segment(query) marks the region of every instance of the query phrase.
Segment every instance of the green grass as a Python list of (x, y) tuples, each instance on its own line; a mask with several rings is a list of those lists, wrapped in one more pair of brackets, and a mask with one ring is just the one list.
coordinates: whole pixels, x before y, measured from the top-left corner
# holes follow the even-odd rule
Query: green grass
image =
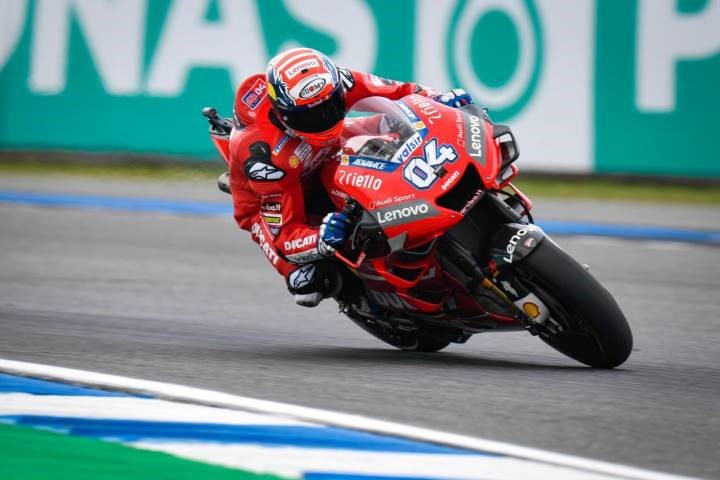
[(278, 476), (260, 474), (187, 460), (159, 452), (136, 449), (122, 444), (68, 435), (37, 429), (0, 424), (0, 477), (4, 480), (189, 480), (203, 479), (224, 480), (283, 480)]
[(530, 197), (548, 197), (574, 199), (592, 199), (687, 204), (720, 205), (720, 185), (708, 183), (673, 183), (666, 181), (633, 180), (600, 178), (576, 179), (558, 179), (536, 178), (522, 178), (515, 183), (522, 191)]
[(165, 181), (194, 180), (203, 181), (216, 178), (219, 173), (225, 170), (225, 164), (220, 160), (214, 163), (193, 165), (177, 163), (102, 163), (80, 162), (45, 162), (38, 160), (23, 160), (23, 161), (0, 159), (0, 175), (6, 176), (17, 175), (33, 175), (54, 176), (65, 175), (78, 177), (109, 178), (155, 181)]
[[(574, 199), (592, 199), (689, 204), (720, 205), (720, 183), (682, 182), (673, 183), (667, 180), (657, 180), (620, 178), (616, 179), (606, 177), (596, 178), (569, 177), (525, 176), (521, 175), (515, 184), (530, 197), (548, 197)], [(116, 163), (66, 162), (47, 162), (31, 159), (16, 160), (0, 159), (0, 176), (23, 175), (39, 175), (48, 176), (67, 175), (80, 177), (126, 179), (140, 181), (213, 181), (224, 168), (224, 164), (220, 160), (209, 164)]]

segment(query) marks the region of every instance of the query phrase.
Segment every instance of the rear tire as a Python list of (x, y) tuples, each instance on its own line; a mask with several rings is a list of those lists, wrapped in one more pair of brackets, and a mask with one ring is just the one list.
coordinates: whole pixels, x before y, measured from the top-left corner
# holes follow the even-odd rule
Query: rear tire
[(550, 310), (550, 317), (563, 327), (563, 332), (554, 333), (547, 328), (540, 327), (541, 339), (560, 352), (591, 367), (600, 368), (613, 368), (623, 363), (630, 355), (633, 343), (632, 334), (624, 315), (610, 293), (586, 270), (547, 237), (537, 246), (535, 250), (518, 265), (516, 272), (521, 281), (545, 303)]

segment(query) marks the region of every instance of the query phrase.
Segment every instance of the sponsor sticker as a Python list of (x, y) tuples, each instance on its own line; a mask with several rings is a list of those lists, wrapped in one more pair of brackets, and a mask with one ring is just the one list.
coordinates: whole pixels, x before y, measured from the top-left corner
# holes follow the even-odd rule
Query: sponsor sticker
[(289, 251), (301, 249), (305, 249), (316, 246), (317, 240), (317, 234), (313, 234), (308, 236), (284, 242), (284, 247), (286, 251)]
[(371, 84), (379, 87), (395, 85), (400, 84), (397, 81), (384, 78), (377, 76), (373, 74), (366, 74)]
[(484, 189), (478, 189), (470, 199), (466, 203), (460, 211), (461, 214), (464, 215), (477, 203), (484, 193)]
[(301, 252), (293, 254), (289, 254), (285, 256), (290, 263), (299, 264), (303, 264), (311, 262), (324, 257), (318, 252), (316, 248), (305, 252)]
[(399, 204), (381, 208), (373, 211), (372, 212), (380, 225), (385, 228), (405, 224), (414, 221), (435, 217), (439, 212), (429, 203), (422, 201), (414, 201), (403, 204)]
[[(328, 158), (328, 154), (334, 151), (333, 147), (321, 147), (309, 161), (303, 161), (303, 170), (302, 175), (305, 176), (313, 172)], [(312, 153), (312, 147), (311, 150)]]
[(423, 138), (421, 134), (416, 132), (416, 133), (406, 140), (404, 143), (393, 156), (390, 161), (393, 163), (397, 163), (401, 164), (405, 162), (416, 149), (422, 144)]
[(503, 280), (500, 282), (504, 290), (512, 295), (517, 298), (518, 297), (518, 293), (507, 280)]
[(276, 213), (281, 211), (281, 203), (276, 201), (273, 201), (269, 202), (263, 202), (261, 205), (261, 209), (263, 212), (267, 212)]
[(306, 59), (294, 64), (284, 71), (289, 80), (293, 78), (304, 70), (308, 70), (311, 68), (318, 67), (319, 65), (316, 59), (310, 58), (311, 59)]
[(484, 148), (485, 136), (484, 123), (482, 119), (478, 116), (467, 113), (464, 113), (465, 135), (464, 142), (464, 146), (467, 153), (483, 166), (485, 165)]
[(282, 214), (267, 213), (263, 212), (262, 215), (266, 222), (269, 226), (275, 226), (277, 227), (282, 226)]
[(403, 174), (405, 180), (418, 189), (428, 189), (438, 178), (436, 170), (446, 162), (454, 162), (459, 156), (453, 147), (449, 144), (439, 145), (436, 139), (432, 139), (431, 141), (427, 142), (423, 148), (424, 157), (413, 157), (404, 167)]
[(523, 311), (527, 314), (533, 319), (537, 318), (540, 314), (540, 309), (538, 305), (532, 302), (524, 302), (522, 306)]
[(449, 188), (460, 175), (460, 172), (457, 170), (451, 174), (441, 185), (441, 190), (445, 191)]
[(278, 155), (282, 149), (291, 137), (289, 135), (285, 134), (284, 134), (275, 146), (272, 151), (273, 156), (274, 155)]
[(296, 147), (292, 153), (297, 156), (302, 163), (306, 162), (311, 158), (312, 154), (312, 146), (305, 142), (300, 142)]
[(328, 81), (324, 78), (317, 76), (311, 79), (303, 85), (299, 92), (299, 97), (304, 99), (311, 98), (319, 94)]
[(434, 102), (429, 100), (428, 98), (417, 95), (410, 97), (409, 101), (425, 116), (425, 121), (431, 125), (433, 125), (436, 121), (441, 119), (442, 115), (437, 108), (438, 104)]
[(369, 157), (342, 155), (340, 161), (340, 166), (350, 166), (386, 172), (391, 172), (401, 165), (398, 163), (393, 163)]
[(288, 162), (290, 167), (292, 168), (296, 168), (300, 165), (300, 161), (298, 157), (298, 156), (293, 154), (293, 155), (290, 156)]
[(505, 251), (507, 255), (503, 256), (502, 259), (508, 263), (512, 263), (514, 254), (517, 244), (523, 236), (524, 237), (530, 230), (530, 228), (522, 228), (517, 230), (515, 234), (511, 237), (506, 246)]
[(346, 193), (334, 188), (331, 191), (331, 195), (335, 196), (339, 198), (347, 200), (348, 196)]
[(415, 194), (411, 193), (406, 195), (398, 195), (386, 198), (382, 200), (372, 201), (370, 202), (369, 207), (371, 210), (385, 206), (403, 202), (406, 202), (415, 198)]
[(420, 121), (420, 119), (415, 113), (407, 104), (402, 101), (397, 101), (394, 103), (396, 103), (405, 115), (411, 122), (411, 123), (415, 123)]
[(260, 224), (258, 223), (254, 223), (251, 228), (251, 232), (252, 236), (256, 237), (259, 245), (261, 249), (264, 253), (268, 259), (273, 265), (277, 265), (279, 261), (279, 257), (271, 244), (266, 237)]
[(339, 176), (338, 181), (339, 184), (344, 185), (355, 186), (355, 187), (368, 189), (376, 191), (380, 189), (383, 184), (383, 180), (371, 174), (363, 174), (353, 171), (340, 170), (338, 173)]
[(265, 81), (262, 79), (258, 79), (251, 87), (242, 97), (242, 102), (252, 110), (255, 110), (267, 93), (267, 89)]

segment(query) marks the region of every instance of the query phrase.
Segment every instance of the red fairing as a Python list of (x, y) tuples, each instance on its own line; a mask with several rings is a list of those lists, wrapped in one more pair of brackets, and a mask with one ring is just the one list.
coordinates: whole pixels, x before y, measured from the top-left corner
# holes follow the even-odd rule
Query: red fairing
[[(234, 217), (240, 227), (251, 232), (274, 267), (285, 276), (294, 268), (293, 264), (302, 264), (320, 258), (317, 248), (319, 222), (313, 224), (307, 216), (304, 198), (305, 190), (310, 182), (310, 175), (337, 152), (337, 146), (320, 147), (311, 145), (287, 134), (270, 120), (270, 104), (266, 88), (262, 88), (264, 75), (257, 74), (244, 81), (237, 92), (234, 107), (235, 120), (243, 125), (235, 128), (231, 135), (229, 147), (230, 179), (234, 205)], [(436, 93), (412, 83), (401, 83), (354, 71), (338, 69), (344, 84), (348, 108), (363, 98), (375, 96), (397, 99), (415, 91), (429, 96)]]
[[(438, 263), (433, 240), (455, 226), (484, 194), (497, 188), (500, 163), (500, 150), (494, 138), (494, 126), (479, 109), (454, 109), (417, 95), (409, 95), (396, 102), (379, 99), (369, 99), (357, 105), (358, 112), (365, 112), (362, 121), (348, 119), (343, 137), (343, 151), (337, 160), (323, 166), (322, 181), (338, 209), (351, 197), (377, 222), (395, 252), (371, 259), (361, 254), (355, 258), (344, 258), (345, 251), (337, 254), (363, 281), (371, 302), (390, 310), (442, 315), (448, 319), (473, 317), (475, 322), (487, 321), (489, 328), (515, 329), (522, 328), (515, 318), (486, 310), (464, 286)], [(455, 194), (454, 190), (466, 178), (479, 189), (474, 193)], [(373, 125), (372, 119), (381, 120)]]
[(230, 150), (229, 139), (225, 136), (211, 134), (211, 139), (217, 150), (221, 155), (224, 161), (229, 165), (230, 161)]

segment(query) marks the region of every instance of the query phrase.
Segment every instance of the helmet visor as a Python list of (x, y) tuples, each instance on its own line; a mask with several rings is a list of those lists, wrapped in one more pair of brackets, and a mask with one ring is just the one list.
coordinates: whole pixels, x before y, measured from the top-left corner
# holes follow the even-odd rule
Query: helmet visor
[(278, 105), (276, 106), (278, 115), (283, 123), (288, 127), (299, 132), (306, 133), (317, 133), (327, 131), (344, 118), (346, 110), (344, 89), (340, 85), (329, 97), (317, 105), (308, 107), (284, 108)]

